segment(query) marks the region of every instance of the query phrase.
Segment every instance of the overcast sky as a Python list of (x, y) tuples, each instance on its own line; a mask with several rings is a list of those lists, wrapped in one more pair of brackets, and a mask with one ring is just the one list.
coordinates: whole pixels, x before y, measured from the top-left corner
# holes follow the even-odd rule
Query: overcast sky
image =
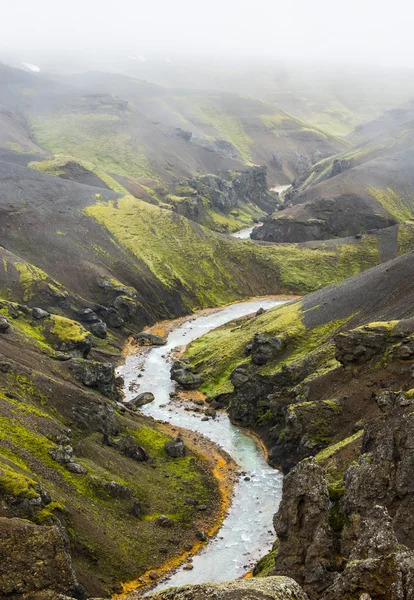
[(22, 59), (29, 61), (41, 51), (53, 53), (67, 53), (83, 50), (91, 52), (114, 51), (144, 54), (156, 50), (169, 55), (179, 51), (203, 53), (315, 58), (414, 67), (413, 21), (414, 9), (410, 0), (290, 0), (110, 0), (1, 0), (0, 37), (0, 62), (6, 53), (18, 53)]

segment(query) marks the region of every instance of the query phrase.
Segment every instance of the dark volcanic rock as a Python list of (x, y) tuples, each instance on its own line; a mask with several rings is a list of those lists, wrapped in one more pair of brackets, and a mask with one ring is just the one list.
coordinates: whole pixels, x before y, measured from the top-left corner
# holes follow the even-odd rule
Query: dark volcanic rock
[(175, 381), (182, 387), (186, 389), (195, 389), (201, 384), (203, 380), (202, 376), (198, 374), (193, 372), (192, 368), (180, 361), (173, 362), (171, 369), (171, 379)]
[(70, 368), (76, 379), (86, 386), (88, 387), (95, 388), (105, 395), (113, 399), (117, 400), (121, 398), (119, 390), (116, 384), (114, 365), (110, 363), (104, 363), (77, 358), (70, 362)]
[(101, 321), (91, 324), (90, 329), (92, 333), (92, 334), (101, 339), (105, 339), (107, 335), (107, 324), (102, 321)]
[(43, 319), (51, 315), (50, 314), (50, 313), (40, 308), (36, 307), (32, 309), (32, 315), (34, 319), (38, 320)]
[(4, 317), (0, 317), (0, 332), (2, 333), (8, 330), (9, 330), (10, 326), (9, 321)]
[(91, 398), (87, 404), (78, 404), (73, 407), (73, 415), (77, 425), (82, 429), (88, 432), (100, 432), (106, 437), (118, 434), (119, 430), (118, 421), (113, 407), (107, 402), (105, 402), (98, 398)]
[(155, 334), (151, 334), (146, 332), (141, 332), (134, 335), (135, 340), (136, 340), (142, 345), (152, 345), (161, 346), (167, 344), (167, 339), (161, 336)]
[(150, 392), (144, 392), (138, 395), (127, 403), (128, 407), (134, 408), (138, 408), (154, 401), (154, 395)]
[(59, 528), (55, 526), (48, 527), (35, 525), (26, 521), (15, 519), (0, 518), (0, 597), (26, 600), (56, 600), (60, 594), (66, 597), (81, 599), (87, 598), (82, 588), (78, 583), (72, 565), (67, 543)]
[(164, 447), (167, 453), (170, 457), (177, 458), (184, 457), (186, 454), (186, 448), (183, 440), (179, 437), (175, 438), (177, 439), (166, 442)]
[(139, 462), (143, 462), (148, 461), (150, 457), (144, 448), (140, 446), (133, 436), (128, 435), (122, 437), (119, 442), (114, 445), (121, 453), (130, 458)]
[(283, 341), (281, 338), (274, 336), (268, 336), (264, 334), (255, 334), (251, 346), (250, 353), (254, 364), (260, 365), (265, 364), (270, 360), (276, 357), (283, 347)]
[(414, 396), (411, 392), (403, 393), (384, 392), (376, 398), (383, 414), (368, 424), (364, 433), (360, 458), (347, 469), (343, 481), (329, 487), (325, 470), (314, 461), (304, 460), (285, 478), (281, 505), (274, 524), (281, 543), (275, 560), (275, 573), (286, 573), (302, 583), (311, 600), (329, 600), (363, 598), (374, 598), (384, 600), (407, 600), (412, 597), (414, 589), (414, 485), (412, 476), (414, 461)]

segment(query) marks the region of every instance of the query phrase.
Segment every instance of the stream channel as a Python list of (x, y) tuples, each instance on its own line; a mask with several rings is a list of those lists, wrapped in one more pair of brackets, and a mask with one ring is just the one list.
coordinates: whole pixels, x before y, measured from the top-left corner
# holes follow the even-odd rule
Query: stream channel
[[(272, 521), (280, 501), (282, 485), (282, 474), (268, 465), (262, 451), (254, 439), (232, 424), (225, 412), (219, 411), (216, 418), (205, 422), (201, 421), (202, 414), (185, 411), (183, 406), (170, 400), (170, 393), (175, 390), (175, 384), (170, 378), (171, 361), (168, 356), (173, 348), (185, 345), (208, 332), (232, 320), (255, 312), (260, 308), (268, 309), (283, 303), (273, 298), (262, 298), (233, 304), (209, 314), (200, 316), (195, 315), (169, 334), (166, 346), (152, 348), (147, 354), (137, 354), (126, 357), (124, 364), (118, 368), (118, 372), (125, 380), (125, 400), (130, 400), (139, 392), (152, 392), (156, 398), (153, 402), (141, 408), (142, 413), (162, 421), (200, 433), (222, 447), (247, 474), (250, 480), (246, 482), (242, 476), (235, 486), (231, 506), (216, 537), (212, 538), (201, 552), (193, 558), (193, 570), (187, 571), (181, 568), (161, 582), (155, 589), (159, 590), (167, 587), (216, 581), (232, 580), (243, 576), (259, 558), (270, 549), (275, 536)], [(130, 383), (134, 383), (134, 390), (130, 391)], [(137, 378), (139, 371), (143, 377)]]

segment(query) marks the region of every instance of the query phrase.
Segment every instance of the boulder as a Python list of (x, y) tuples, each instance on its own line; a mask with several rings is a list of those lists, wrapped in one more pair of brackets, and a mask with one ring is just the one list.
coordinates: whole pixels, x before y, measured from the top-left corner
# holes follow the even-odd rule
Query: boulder
[(170, 371), (172, 380), (176, 381), (179, 385), (185, 389), (196, 389), (202, 383), (203, 379), (201, 375), (193, 372), (192, 368), (184, 363), (180, 361), (175, 361), (172, 366)]
[(119, 430), (118, 420), (113, 407), (107, 402), (105, 402), (98, 398), (94, 397), (89, 399), (88, 404), (80, 403), (73, 408), (73, 415), (77, 425), (82, 429), (88, 433), (99, 432), (106, 436), (117, 435)]
[(154, 401), (155, 397), (154, 396), (151, 392), (145, 392), (138, 395), (127, 403), (128, 407), (131, 408), (138, 408)]
[(73, 453), (74, 451), (72, 446), (68, 445), (59, 445), (59, 447), (55, 449), (50, 450), (49, 453), (53, 460), (61, 464), (65, 464), (70, 463), (73, 459)]
[(297, 583), (294, 580), (287, 577), (266, 577), (264, 578), (255, 578), (243, 580), (238, 580), (229, 582), (209, 583), (198, 585), (189, 585), (177, 588), (171, 588), (158, 592), (153, 593), (147, 596), (153, 600), (308, 600), (307, 596)]
[(283, 341), (281, 338), (274, 336), (269, 336), (265, 334), (257, 334), (256, 332), (250, 346), (250, 352), (253, 364), (262, 365), (274, 358), (279, 354), (283, 347)]
[(119, 442), (114, 445), (121, 453), (130, 458), (138, 462), (144, 462), (149, 460), (149, 455), (143, 447), (139, 445), (133, 436), (129, 435), (122, 437)]
[(86, 595), (82, 587), (78, 583), (72, 565), (67, 540), (63, 537), (61, 528), (56, 526), (41, 526), (22, 520), (14, 518), (9, 519), (0, 517), (0, 598), (16, 598), (36, 600), (54, 600), (62, 595), (80, 600), (86, 599)]
[(66, 469), (70, 472), (74, 474), (76, 474), (83, 475), (88, 473), (88, 469), (82, 465), (79, 464), (74, 462), (68, 462), (66, 465)]
[(105, 339), (107, 335), (107, 324), (100, 320), (101, 321), (91, 324), (90, 329), (91, 333), (97, 337), (101, 339)]
[(375, 356), (385, 352), (390, 332), (385, 326), (370, 326), (368, 325), (345, 332), (341, 332), (334, 337), (336, 348), (335, 358), (344, 365), (355, 364), (363, 364), (367, 362)]
[(158, 335), (145, 332), (141, 332), (134, 335), (134, 339), (140, 343), (140, 345), (152, 345), (161, 346), (167, 344), (167, 338)]
[(6, 331), (10, 328), (10, 325), (8, 319), (4, 317), (0, 316), (0, 333), (4, 333)]
[(50, 316), (50, 313), (45, 310), (44, 310), (40, 308), (36, 307), (32, 309), (32, 317), (37, 320), (43, 319)]
[(78, 310), (76, 314), (79, 320), (80, 320), (86, 323), (94, 323), (99, 321), (100, 320), (97, 314), (90, 308), (84, 308), (79, 310)]
[(114, 481), (104, 483), (104, 488), (108, 493), (111, 497), (120, 499), (131, 498), (132, 496), (132, 491), (129, 487)]
[(156, 519), (155, 522), (158, 525), (163, 528), (170, 528), (174, 526), (174, 521), (168, 517), (162, 515)]
[(186, 448), (184, 442), (181, 437), (175, 438), (177, 439), (166, 442), (164, 447), (168, 455), (173, 458), (180, 458), (186, 456)]

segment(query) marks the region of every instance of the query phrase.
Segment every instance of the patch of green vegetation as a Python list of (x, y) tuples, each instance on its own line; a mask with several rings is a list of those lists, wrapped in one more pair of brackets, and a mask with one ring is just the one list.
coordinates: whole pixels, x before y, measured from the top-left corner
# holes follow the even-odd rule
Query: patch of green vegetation
[(59, 156), (75, 156), (77, 161), (93, 162), (104, 173), (115, 173), (120, 175), (147, 178), (158, 180), (157, 174), (153, 171), (142, 147), (129, 135), (118, 130), (119, 117), (105, 113), (61, 113), (46, 117), (33, 117), (32, 126), (39, 144)]
[(275, 559), (278, 553), (280, 543), (277, 539), (273, 545), (273, 546), (271, 551), (259, 560), (253, 571), (253, 577), (265, 577), (270, 576), (275, 566)]
[(82, 342), (91, 334), (86, 330), (85, 330), (81, 324), (65, 317), (57, 315), (51, 315), (50, 318), (53, 325), (51, 332), (57, 336), (59, 340), (66, 343), (69, 342)]
[(10, 468), (4, 464), (0, 464), (0, 492), (16, 497), (25, 498), (37, 498), (39, 494), (34, 487), (38, 484), (34, 480), (19, 472)]
[(25, 151), (23, 147), (19, 144), (15, 142), (8, 141), (3, 144), (4, 147), (13, 151), (21, 153), (25, 153)]
[(69, 156), (56, 156), (54, 159), (34, 162), (30, 162), (27, 166), (31, 168), (53, 176), (60, 176), (65, 174), (64, 168), (70, 163), (75, 163), (94, 174), (100, 179), (113, 191), (123, 194), (128, 194), (127, 190), (113, 178), (90, 162), (86, 160), (82, 160)]
[(245, 355), (245, 346), (251, 342), (255, 333), (261, 333), (279, 337), (285, 341), (286, 349), (282, 355), (259, 368), (259, 372), (263, 375), (268, 375), (281, 370), (283, 366), (299, 361), (312, 352), (319, 353), (315, 358), (315, 369), (324, 366), (333, 359), (333, 344), (327, 344), (334, 332), (340, 328), (351, 316), (345, 319), (331, 322), (308, 331), (303, 322), (302, 305), (300, 300), (268, 311), (258, 317), (232, 322), (205, 335), (192, 342), (187, 349), (185, 355), (197, 370), (203, 374), (204, 381), (200, 389), (209, 395), (213, 396), (233, 390), (229, 378), (233, 370), (238, 366), (250, 362), (250, 358)]
[(40, 283), (47, 279), (47, 274), (39, 268), (27, 263), (14, 263), (15, 269), (19, 272), (20, 278), (20, 284), (22, 288), (23, 292), (23, 300), (28, 301), (34, 296), (35, 292), (35, 286)]
[(404, 254), (413, 250), (414, 250), (414, 223), (402, 223), (398, 225), (398, 254)]
[(339, 442), (332, 444), (318, 453), (315, 457), (317, 462), (321, 462), (325, 461), (330, 458), (345, 447), (350, 444), (351, 444), (363, 436), (363, 430), (360, 430), (351, 436)]
[(372, 187), (367, 188), (367, 190), (370, 195), (398, 222), (404, 222), (414, 217), (414, 198), (405, 199), (399, 194), (391, 188), (385, 189), (384, 190)]
[(218, 137), (231, 143), (239, 152), (242, 157), (247, 163), (251, 163), (251, 147), (253, 143), (245, 131), (242, 122), (238, 117), (232, 116), (222, 111), (213, 101), (201, 96), (190, 95), (183, 98), (185, 102), (190, 105), (193, 115), (201, 121), (214, 129)]

